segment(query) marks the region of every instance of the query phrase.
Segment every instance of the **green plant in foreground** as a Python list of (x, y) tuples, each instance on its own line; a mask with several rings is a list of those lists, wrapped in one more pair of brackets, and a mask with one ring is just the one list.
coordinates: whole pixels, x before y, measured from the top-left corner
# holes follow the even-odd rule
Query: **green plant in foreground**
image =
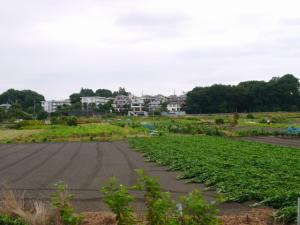
[(103, 199), (105, 203), (109, 206), (111, 210), (115, 213), (117, 222), (118, 225), (132, 225), (136, 224), (136, 222), (133, 215), (133, 210), (130, 206), (130, 204), (134, 199), (135, 198), (128, 193), (128, 189), (127, 187), (117, 183), (116, 178), (112, 177), (108, 182), (101, 190), (103, 194)]
[(27, 225), (24, 221), (18, 218), (6, 215), (0, 215), (0, 225)]
[[(162, 218), (162, 212), (157, 212), (156, 208), (159, 204), (158, 200), (162, 198), (162, 194), (160, 190), (160, 186), (157, 180), (157, 179), (147, 176), (143, 170), (137, 170), (137, 172), (139, 176), (136, 187), (140, 190), (141, 190), (145, 191), (145, 195), (144, 195), (147, 207), (147, 221), (148, 219), (150, 225), (164, 224), (160, 221)], [(166, 211), (166, 210), (166, 205), (164, 205), (164, 211)]]
[(203, 198), (202, 193), (198, 190), (191, 192), (188, 196), (182, 197), (181, 196), (181, 200), (184, 206), (183, 208), (182, 219), (184, 225), (215, 225), (220, 224), (220, 222), (217, 218), (218, 210), (216, 206), (217, 201), (212, 203), (207, 203)]
[(169, 192), (161, 192), (161, 189), (157, 179), (147, 176), (143, 170), (137, 170), (139, 177), (136, 185), (132, 187), (128, 187), (118, 184), (117, 183), (115, 178), (111, 178), (106, 185), (100, 190), (104, 195), (104, 201), (116, 215), (117, 225), (129, 225), (142, 224), (136, 222), (133, 215), (133, 210), (129, 205), (135, 198), (128, 193), (128, 189), (137, 189), (145, 192), (144, 196), (145, 198), (147, 209), (147, 213), (146, 217), (148, 225), (216, 225), (220, 223), (216, 216), (218, 212), (216, 208), (216, 202), (212, 203), (207, 203), (203, 198), (200, 191), (194, 191), (185, 197), (183, 196), (180, 198), (182, 202), (177, 202), (171, 199), (171, 196)]
[(79, 225), (81, 221), (81, 217), (77, 215), (75, 215), (74, 210), (71, 206), (71, 200), (73, 199), (73, 195), (69, 194), (67, 190), (66, 186), (63, 182), (59, 182), (54, 185), (56, 189), (56, 190), (51, 196), (51, 203), (53, 207), (58, 209), (61, 217), (62, 222), (66, 225)]

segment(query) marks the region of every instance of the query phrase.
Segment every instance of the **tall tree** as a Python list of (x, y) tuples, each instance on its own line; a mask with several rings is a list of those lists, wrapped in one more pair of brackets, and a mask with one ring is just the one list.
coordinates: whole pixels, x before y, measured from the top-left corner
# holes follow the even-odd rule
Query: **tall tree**
[(44, 101), (44, 96), (38, 93), (31, 90), (24, 90), (20, 91), (18, 90), (10, 89), (0, 95), (0, 104), (6, 104), (4, 103), (15, 104), (19, 104), (24, 111), (30, 112), (34, 110), (39, 111), (41, 108), (41, 101)]
[(112, 91), (111, 91), (107, 89), (100, 89), (96, 90), (95, 94), (96, 96), (105, 97), (112, 97), (113, 95)]
[(259, 111), (276, 111), (280, 110), (285, 111), (295, 111), (300, 109), (300, 94), (299, 90), (300, 86), (298, 78), (290, 74), (288, 74), (281, 77), (273, 77), (269, 82), (261, 81), (250, 81), (242, 82), (235, 86), (225, 85), (213, 85), (209, 87), (197, 87), (195, 88), (187, 94), (186, 108), (189, 113), (213, 113), (236, 112)]

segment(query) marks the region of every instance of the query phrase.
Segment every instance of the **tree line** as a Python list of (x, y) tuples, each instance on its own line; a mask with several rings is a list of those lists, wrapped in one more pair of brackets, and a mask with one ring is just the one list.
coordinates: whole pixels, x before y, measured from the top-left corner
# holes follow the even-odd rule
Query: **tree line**
[[(237, 85), (227, 85), (217, 84), (206, 87), (196, 87), (188, 93), (184, 109), (189, 113), (219, 113), (242, 112), (284, 111), (296, 111), (300, 110), (300, 86), (299, 79), (290, 73), (281, 77), (275, 77), (268, 81), (248, 81), (242, 82)], [(11, 118), (18, 119), (46, 118), (48, 116), (41, 106), (41, 101), (45, 100), (44, 96), (32, 90), (19, 90), (9, 89), (0, 95), (0, 104), (8, 103), (12, 105), (9, 110), (0, 109), (0, 121)], [(119, 95), (128, 95), (129, 93), (123, 88), (113, 92), (107, 89), (99, 89), (94, 92), (92, 89), (83, 88), (77, 93), (70, 94), (70, 98), (72, 105), (60, 107), (55, 115), (68, 115), (74, 113), (79, 113), (88, 111), (91, 112), (107, 113), (112, 111), (111, 102), (100, 106), (90, 106), (86, 107), (81, 104), (81, 97), (88, 96), (113, 97)]]
[(18, 90), (10, 89), (0, 94), (0, 104), (9, 104), (12, 106), (7, 110), (0, 108), (0, 122), (7, 119), (28, 119), (39, 118), (43, 119), (47, 116), (45, 112), (43, 110), (41, 106), (41, 101), (44, 101), (44, 96), (34, 91), (30, 90)]
[(217, 84), (206, 87), (196, 87), (191, 91), (187, 93), (186, 110), (189, 113), (219, 113), (242, 112), (252, 112), (275, 111), (298, 111), (300, 108), (300, 93), (299, 88), (300, 86), (298, 78), (291, 74), (287, 74), (281, 77), (274, 77), (268, 81), (250, 81), (242, 82), (237, 85), (227, 85)]

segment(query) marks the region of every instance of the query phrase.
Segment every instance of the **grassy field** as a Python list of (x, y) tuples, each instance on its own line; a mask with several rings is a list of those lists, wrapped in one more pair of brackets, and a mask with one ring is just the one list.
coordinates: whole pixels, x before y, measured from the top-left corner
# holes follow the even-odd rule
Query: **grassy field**
[(227, 200), (244, 202), (242, 201), (254, 200), (266, 205), (279, 209), (278, 213), (286, 218), (295, 218), (297, 197), (300, 197), (300, 151), (294, 148), (278, 147), (272, 145), (233, 140), (225, 137), (193, 136), (181, 136), (175, 135), (158, 137), (129, 139), (129, 142), (132, 147), (146, 154), (148, 159), (162, 165), (166, 165), (173, 170), (178, 170), (182, 172), (181, 178), (188, 178), (195, 182), (201, 182), (225, 194)]
[[(172, 134), (222, 136), (243, 136), (276, 135), (286, 135), (286, 130), (289, 126), (300, 127), (300, 113), (286, 113), (279, 112), (275, 113), (254, 113), (251, 118), (246, 114), (239, 114), (238, 119), (234, 121), (234, 114), (209, 114), (178, 117), (151, 116), (147, 117), (112, 117), (108, 118), (96, 117), (82, 117), (78, 119), (79, 126), (55, 125), (46, 125), (40, 121), (23, 121), (22, 126), (17, 129), (7, 129), (3, 123), (0, 129), (0, 143), (14, 143), (64, 141), (107, 141), (118, 140), (133, 136), (138, 136), (147, 134), (145, 127), (156, 130), (161, 134)], [(221, 124), (216, 124), (216, 119), (221, 119), (225, 122)]]
[(122, 127), (105, 123), (98, 123), (96, 124), (81, 124), (77, 126), (57, 125), (48, 125), (28, 126), (24, 128), (18, 130), (12, 129), (0, 130), (0, 143), (12, 143), (47, 142), (74, 141), (110, 141), (123, 139), (132, 136), (136, 136), (143, 135), (144, 131), (141, 129), (136, 129), (128, 127)]

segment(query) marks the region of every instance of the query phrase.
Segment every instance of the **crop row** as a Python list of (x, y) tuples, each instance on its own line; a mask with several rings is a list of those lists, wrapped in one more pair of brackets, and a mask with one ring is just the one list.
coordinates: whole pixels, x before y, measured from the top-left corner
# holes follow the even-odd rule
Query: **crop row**
[(254, 200), (262, 204), (270, 206), (278, 210), (277, 215), (287, 219), (294, 219), (296, 215), (296, 206), (297, 198), (300, 197), (300, 151), (294, 148), (280, 147), (266, 144), (234, 140), (225, 137), (205, 136), (183, 136), (175, 135), (147, 138), (140, 138), (130, 139), (129, 143), (138, 150), (143, 152), (150, 160), (162, 165), (165, 165), (174, 170), (182, 171), (181, 178), (187, 178), (193, 181), (204, 183), (208, 186), (214, 187), (218, 191), (224, 193), (227, 200), (241, 202), (249, 200)]

